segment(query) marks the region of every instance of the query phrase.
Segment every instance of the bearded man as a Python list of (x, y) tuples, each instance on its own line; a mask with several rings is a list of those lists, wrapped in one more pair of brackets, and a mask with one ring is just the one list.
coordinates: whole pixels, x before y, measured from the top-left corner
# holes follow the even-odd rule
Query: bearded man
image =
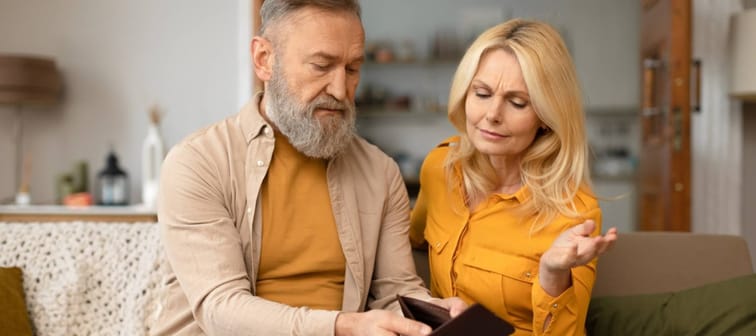
[(163, 243), (171, 269), (155, 334), (164, 335), (424, 335), (430, 332), (429, 326), (401, 317), (396, 300), (396, 294), (428, 300), (450, 310), (454, 316), (466, 307), (458, 298), (432, 300), (415, 271), (408, 239), (409, 211), (407, 192), (396, 164), (377, 148), (356, 135), (354, 99), (364, 52), (364, 33), (356, 0), (265, 0), (261, 9), (261, 33), (252, 40), (252, 57), (255, 73), (264, 83), (264, 92), (258, 94), (237, 114), (191, 135), (173, 148), (163, 164), (158, 213)]

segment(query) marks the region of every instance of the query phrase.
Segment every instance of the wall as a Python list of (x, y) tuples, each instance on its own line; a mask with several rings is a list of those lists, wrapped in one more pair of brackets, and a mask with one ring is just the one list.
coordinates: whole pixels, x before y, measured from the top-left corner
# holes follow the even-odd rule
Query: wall
[[(516, 1), (498, 1), (492, 0), (456, 1), (418, 0), (412, 1), (392, 0), (376, 1), (362, 1), (364, 23), (368, 42), (386, 40), (397, 42), (408, 40), (413, 42), (420, 58), (427, 57), (434, 32), (443, 29), (455, 31), (460, 35), (466, 36), (513, 17), (533, 18), (548, 22), (561, 31), (571, 51), (584, 93), (586, 105), (589, 109), (610, 110), (637, 106), (639, 97), (638, 40), (640, 7), (635, 1), (611, 0), (550, 1), (546, 0)], [(421, 157), (438, 142), (454, 131), (444, 119), (443, 114), (438, 119), (413, 118), (397, 124), (395, 117), (382, 120), (372, 118), (361, 125), (363, 133), (374, 138), (385, 138), (384, 145), (390, 150), (404, 150), (415, 156)], [(364, 67), (362, 85), (371, 81), (390, 83), (392, 90), (434, 97), (443, 102), (447, 99), (449, 87), (456, 63), (418, 68), (402, 67), (399, 72), (382, 67), (378, 68)], [(420, 126), (424, 131), (418, 133)]]
[(729, 47), (730, 22), (732, 15), (746, 8), (756, 8), (756, 1), (750, 0), (695, 0), (694, 5), (694, 57), (702, 60), (702, 112), (693, 118), (693, 197), (692, 201), (693, 221), (693, 232), (742, 235), (748, 242), (754, 269), (756, 269), (756, 210), (753, 205), (756, 198), (756, 150), (756, 103), (744, 103), (729, 97)]
[[(114, 148), (131, 177), (132, 201), (139, 201), (141, 145), (148, 124), (147, 109), (153, 103), (158, 104), (165, 115), (161, 128), (167, 145), (173, 145), (192, 131), (236, 112), (241, 102), (248, 97), (249, 70), (245, 67), (248, 51), (249, 1), (150, 0), (112, 1), (80, 0), (49, 0), (45, 1), (1, 0), (0, 5), (0, 53), (38, 54), (54, 57), (63, 74), (65, 89), (62, 103), (54, 108), (43, 110), (26, 110), (23, 114), (25, 129), (22, 145), (30, 153), (32, 164), (31, 191), (34, 203), (48, 203), (54, 200), (54, 182), (56, 175), (71, 169), (77, 160), (86, 160), (90, 166), (90, 176), (103, 167), (106, 153), (110, 147)], [(16, 119), (12, 109), (0, 107), (0, 198), (15, 193), (13, 127)]]
[(696, 232), (730, 234), (742, 234), (741, 202), (740, 193), (732, 191), (740, 190), (742, 183), (742, 172), (743, 134), (742, 117), (740, 104), (728, 97), (729, 79), (729, 67), (728, 38), (731, 14), (743, 9), (739, 0), (694, 0), (693, 36), (693, 57), (702, 61), (701, 112), (692, 114), (691, 148), (692, 153), (692, 231)]
[[(532, 18), (548, 22), (562, 33), (571, 52), (582, 87), (588, 114), (588, 132), (592, 144), (607, 144), (600, 132), (602, 125), (615, 123), (611, 114), (618, 114), (628, 126), (628, 135), (615, 141), (623, 142), (633, 153), (637, 153), (639, 142), (637, 120), (634, 116), (639, 99), (639, 24), (640, 6), (637, 1), (605, 0), (552, 1), (546, 0), (516, 1), (477, 0), (472, 1), (402, 0), (362, 1), (367, 42), (391, 41), (396, 48), (404, 41), (411, 41), (419, 59), (428, 58), (435, 32), (443, 30), (470, 39), (486, 28), (514, 17)], [(360, 132), (392, 155), (400, 154), (410, 157), (410, 166), (418, 167), (423, 157), (442, 140), (456, 132), (447, 120), (443, 109), (434, 113), (403, 112), (386, 115), (374, 114), (361, 117), (358, 124)], [(439, 63), (407, 65), (386, 65), (366, 64), (363, 68), (360, 90), (370, 83), (377, 83), (393, 92), (445, 105), (457, 61)], [(606, 227), (616, 226), (623, 232), (636, 230), (636, 211), (633, 179), (596, 179), (594, 181), (596, 192), (606, 198), (601, 201)]]

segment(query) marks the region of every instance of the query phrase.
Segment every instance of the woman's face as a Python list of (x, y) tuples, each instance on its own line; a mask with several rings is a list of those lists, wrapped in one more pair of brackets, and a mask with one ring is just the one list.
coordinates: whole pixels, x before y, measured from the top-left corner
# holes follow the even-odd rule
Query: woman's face
[(508, 160), (519, 160), (525, 150), (534, 140), (538, 129), (542, 124), (534, 111), (518, 60), (513, 53), (500, 49), (495, 49), (484, 53), (467, 93), (465, 107), (467, 121), (466, 126), (467, 133), (472, 143), (479, 152), (490, 156), (493, 160), (497, 157)]

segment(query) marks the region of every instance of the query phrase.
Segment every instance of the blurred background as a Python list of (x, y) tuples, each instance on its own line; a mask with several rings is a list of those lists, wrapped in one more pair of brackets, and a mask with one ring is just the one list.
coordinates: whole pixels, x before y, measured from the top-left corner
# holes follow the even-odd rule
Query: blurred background
[[(19, 185), (19, 165), (34, 205), (59, 204), (62, 181), (84, 177), (85, 185), (94, 186), (110, 152), (117, 154), (119, 168), (128, 175), (128, 204), (142, 203), (143, 149), (151, 122), (150, 110), (160, 111), (159, 131), (166, 150), (194, 131), (237, 112), (252, 94), (253, 83), (249, 60), (249, 44), (254, 28), (254, 10), (260, 1), (143, 0), (121, 1), (71, 0), (0, 0), (0, 55), (38, 55), (54, 60), (62, 82), (60, 101), (48, 106), (0, 106), (0, 200), (11, 203)], [(638, 178), (641, 144), (641, 37), (644, 7), (659, 1), (595, 0), (469, 0), (362, 0), (367, 59), (358, 91), (359, 132), (398, 161), (411, 194), (417, 191), (417, 175), (422, 159), (438, 142), (455, 133), (445, 116), (450, 81), (462, 51), (483, 29), (516, 16), (547, 21), (561, 32), (574, 59), (583, 93), (592, 158), (593, 181), (599, 194), (606, 224), (627, 232), (639, 229)], [(744, 219), (753, 218), (752, 193), (756, 186), (752, 172), (755, 165), (752, 131), (756, 129), (753, 106), (728, 97), (729, 68), (726, 60), (731, 16), (753, 6), (753, 2), (736, 0), (710, 1), (692, 0), (692, 57), (702, 61), (701, 112), (691, 116), (691, 155), (692, 185), (685, 190), (690, 199), (690, 231), (756, 235), (755, 225)], [(88, 173), (80, 174), (84, 162)], [(24, 125), (19, 137), (18, 124)]]

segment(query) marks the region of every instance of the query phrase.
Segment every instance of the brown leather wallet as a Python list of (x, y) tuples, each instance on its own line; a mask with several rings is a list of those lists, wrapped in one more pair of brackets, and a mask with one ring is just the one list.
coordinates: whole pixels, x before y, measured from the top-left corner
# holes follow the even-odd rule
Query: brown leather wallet
[(431, 303), (409, 297), (397, 295), (398, 301), (405, 317), (424, 323), (431, 327), (433, 331), (430, 335), (441, 336), (458, 336), (462, 335), (493, 336), (509, 335), (514, 332), (514, 328), (509, 324), (495, 315), (483, 306), (479, 304), (474, 304), (455, 318), (451, 318), (448, 310)]

